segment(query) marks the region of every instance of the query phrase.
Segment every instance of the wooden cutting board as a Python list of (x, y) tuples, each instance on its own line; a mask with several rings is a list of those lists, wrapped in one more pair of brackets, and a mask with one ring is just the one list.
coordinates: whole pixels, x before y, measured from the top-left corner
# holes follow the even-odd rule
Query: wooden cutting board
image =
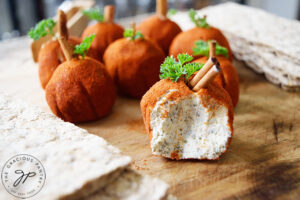
[[(125, 155), (130, 155), (133, 159), (132, 167), (143, 174), (148, 174), (162, 179), (171, 185), (171, 193), (181, 199), (300, 199), (300, 93), (288, 93), (269, 83), (261, 76), (248, 69), (243, 63), (234, 61), (240, 77), (240, 101), (235, 111), (233, 140), (228, 152), (217, 161), (173, 161), (152, 155), (149, 146), (148, 136), (146, 135), (138, 100), (119, 97), (112, 112), (107, 118), (91, 123), (77, 124), (81, 127), (96, 135), (103, 137), (110, 143), (123, 151)], [(0, 91), (40, 106), (45, 110), (50, 111), (44, 97), (44, 92), (40, 86), (38, 76), (38, 66), (33, 63), (30, 52), (30, 42), (25, 37), (0, 44)]]

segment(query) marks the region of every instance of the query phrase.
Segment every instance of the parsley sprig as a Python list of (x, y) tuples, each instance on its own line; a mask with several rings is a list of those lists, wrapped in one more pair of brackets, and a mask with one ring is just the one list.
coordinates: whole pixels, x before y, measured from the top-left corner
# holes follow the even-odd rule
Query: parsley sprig
[(35, 40), (39, 40), (38, 39), (43, 37), (49, 34), (53, 35), (53, 29), (56, 24), (53, 19), (44, 19), (46, 20), (41, 20), (35, 27), (30, 29), (28, 33), (28, 36)]
[(167, 17), (170, 17), (174, 15), (178, 12), (176, 9), (169, 9), (167, 13)]
[(193, 60), (193, 56), (186, 54), (180, 54), (177, 56), (177, 60), (172, 56), (168, 56), (163, 63), (160, 68), (160, 78), (163, 79), (169, 79), (173, 81), (173, 82), (177, 82), (181, 77), (185, 77), (186, 84), (190, 76), (194, 74), (194, 73), (202, 68), (203, 64), (195, 63), (188, 63)]
[(96, 35), (97, 34), (93, 34), (85, 38), (84, 39), (81, 44), (75, 46), (73, 53), (76, 54), (81, 55), (83, 59), (84, 59), (84, 58), (88, 51), (90, 47), (92, 42), (94, 39)]
[(202, 18), (198, 16), (196, 11), (194, 9), (190, 9), (189, 14), (189, 16), (192, 21), (197, 27), (206, 28), (210, 28), (210, 27), (206, 20), (206, 17), (202, 17)]
[[(195, 47), (193, 49), (193, 55), (198, 55), (207, 56), (208, 58), (209, 54), (209, 47), (208, 42), (206, 42), (202, 40), (199, 40), (195, 42)], [(220, 44), (216, 44), (216, 55), (222, 55), (227, 58), (228, 58), (228, 49), (224, 47), (219, 45)]]
[(123, 34), (124, 37), (126, 38), (130, 38), (131, 41), (135, 40), (139, 38), (144, 39), (144, 37), (140, 31), (138, 31), (134, 33), (133, 29), (132, 28), (128, 28), (127, 30), (126, 28)]
[(99, 22), (103, 22), (104, 20), (104, 15), (101, 9), (99, 8), (89, 8), (91, 9), (87, 9), (82, 11), (83, 15), (87, 16), (90, 20), (95, 20)]

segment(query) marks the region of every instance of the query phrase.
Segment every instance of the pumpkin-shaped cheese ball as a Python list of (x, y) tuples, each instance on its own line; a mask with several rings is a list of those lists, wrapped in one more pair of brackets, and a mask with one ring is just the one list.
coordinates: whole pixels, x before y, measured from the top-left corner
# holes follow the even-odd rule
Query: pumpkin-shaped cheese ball
[(220, 67), (222, 72), (215, 78), (215, 81), (227, 91), (231, 97), (233, 105), (236, 106), (238, 102), (239, 98), (239, 79), (237, 71), (228, 58), (228, 51), (226, 48), (216, 44), (216, 41), (210, 41), (211, 43), (210, 45), (203, 41), (197, 41), (196, 44), (195, 48), (193, 49), (194, 55), (201, 56), (205, 56), (200, 58), (193, 61), (194, 62), (196, 62), (204, 64), (209, 59), (207, 56), (210, 51), (212, 57), (216, 57), (219, 63), (220, 63)]
[[(75, 46), (74, 50), (68, 43), (59, 26), (59, 31), (60, 35), (59, 40), (60, 45), (67, 60), (58, 66), (46, 87), (46, 100), (53, 113), (64, 120), (75, 123), (84, 122), (100, 119), (102, 117), (106, 116), (111, 110), (116, 98), (116, 92), (114, 86), (113, 81), (107, 72), (103, 64), (96, 60), (85, 56), (95, 36), (93, 35), (84, 39), (82, 44)], [(74, 57), (73, 53), (81, 55), (81, 56)]]
[(92, 34), (96, 34), (96, 37), (93, 42), (91, 48), (96, 49), (98, 57), (97, 58), (98, 60), (103, 61), (103, 55), (105, 51), (105, 50), (109, 45), (110, 44), (116, 40), (123, 37), (124, 28), (119, 25), (115, 23), (114, 22), (114, 6), (109, 5), (105, 7), (104, 12), (104, 16), (102, 15), (98, 9), (88, 10), (83, 13), (90, 17), (90, 19), (94, 19), (98, 21), (96, 24), (89, 26), (84, 30), (82, 34), (82, 38), (84, 38)]
[(85, 60), (74, 58), (61, 64), (54, 73), (46, 88), (46, 100), (52, 111), (55, 115), (66, 121), (75, 123), (84, 122), (100, 119), (110, 113), (111, 110), (116, 98), (116, 94), (113, 81), (108, 74), (103, 64), (96, 60), (85, 56)]
[(217, 84), (211, 81), (197, 91), (191, 90), (184, 79), (180, 78), (176, 81), (168, 79), (159, 80), (143, 97), (141, 103), (141, 108), (146, 129), (149, 135), (150, 145), (153, 154), (176, 160), (183, 159), (201, 159), (215, 160), (225, 153), (230, 144), (233, 133), (233, 107), (230, 97), (226, 91)]
[(109, 73), (113, 79), (119, 90), (119, 92), (127, 96), (137, 98), (141, 98), (145, 93), (153, 84), (159, 80), (159, 71), (160, 65), (163, 61), (165, 56), (163, 51), (156, 44), (151, 41), (144, 38), (142, 36), (138, 31), (136, 35), (132, 29), (127, 29), (124, 33), (130, 32), (129, 38), (123, 38), (116, 41), (107, 48), (104, 55), (104, 60), (106, 68)]
[[(66, 60), (58, 42), (54, 36), (50, 41), (44, 43), (38, 53), (39, 75), (41, 85), (44, 90), (53, 73), (59, 64), (60, 64)], [(48, 20), (43, 20), (36, 25), (34, 29), (33, 27), (28, 34), (35, 40), (36, 40), (49, 34), (52, 34), (52, 30), (56, 24), (52, 19), (46, 19)], [(64, 26), (64, 32), (65, 36), (68, 40), (69, 44), (73, 46), (80, 44), (81, 40), (80, 38), (72, 36), (69, 37), (68, 31), (66, 25), (67, 22), (65, 14), (60, 10), (62, 17), (60, 18), (61, 22), (58, 22), (59, 26)], [(94, 58), (96, 57), (96, 52), (91, 47), (87, 55)]]
[(137, 30), (141, 31), (142, 34), (153, 41), (163, 49), (166, 55), (168, 55), (169, 48), (171, 43), (175, 36), (181, 32), (181, 29), (177, 24), (166, 17), (167, 9), (167, 0), (157, 0), (156, 2), (157, 6), (156, 15), (150, 17), (143, 21), (137, 28)]
[(194, 46), (194, 42), (198, 40), (202, 40), (206, 41), (211, 40), (216, 40), (220, 45), (225, 47), (228, 49), (229, 59), (232, 60), (233, 58), (232, 52), (229, 44), (227, 40), (220, 30), (214, 27), (213, 27), (206, 23), (206, 18), (201, 18), (197, 17), (195, 12), (196, 11), (192, 10), (190, 12), (190, 16), (192, 20), (196, 25), (196, 27), (192, 29), (185, 31), (182, 32), (177, 35), (172, 42), (169, 51), (169, 55), (177, 56), (178, 54), (183, 53), (193, 54), (192, 50)]

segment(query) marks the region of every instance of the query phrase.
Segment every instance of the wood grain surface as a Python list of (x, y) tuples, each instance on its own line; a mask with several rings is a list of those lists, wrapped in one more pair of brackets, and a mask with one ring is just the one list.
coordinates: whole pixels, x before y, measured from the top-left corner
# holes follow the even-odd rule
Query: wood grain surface
[[(264, 77), (253, 72), (242, 63), (234, 61), (234, 64), (237, 68), (241, 82), (241, 93), (239, 103), (235, 110), (234, 127), (234, 136), (228, 152), (217, 161), (173, 161), (152, 155), (149, 146), (149, 142), (144, 127), (138, 100), (119, 97), (113, 111), (107, 118), (91, 123), (77, 124), (81, 127), (96, 135), (103, 137), (110, 143), (122, 150), (125, 154), (130, 155), (133, 159), (132, 167), (143, 174), (148, 174), (162, 179), (171, 185), (171, 193), (181, 199), (300, 199), (300, 93), (288, 93), (267, 82)], [(24, 37), (14, 40), (0, 43), (0, 93), (6, 93), (39, 106), (48, 112), (49, 110), (45, 100), (44, 92), (40, 86), (38, 76), (38, 67), (32, 60), (30, 52), (30, 41)]]

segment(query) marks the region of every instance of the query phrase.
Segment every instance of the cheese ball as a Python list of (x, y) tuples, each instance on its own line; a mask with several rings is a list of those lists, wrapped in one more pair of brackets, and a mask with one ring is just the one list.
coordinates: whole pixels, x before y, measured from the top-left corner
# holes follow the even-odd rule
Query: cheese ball
[(154, 15), (154, 16), (148, 18), (140, 24), (137, 28), (145, 37), (147, 37), (153, 41), (162, 48), (166, 55), (168, 55), (169, 48), (174, 37), (181, 32), (181, 28), (174, 22), (165, 17), (166, 18), (159, 17), (158, 15)]
[(193, 55), (193, 53), (192, 49), (194, 48), (195, 42), (195, 41), (200, 40), (206, 41), (211, 40), (216, 40), (217, 43), (222, 46), (227, 48), (228, 50), (229, 59), (232, 60), (233, 58), (232, 52), (229, 44), (227, 40), (220, 30), (216, 28), (212, 27), (208, 28), (195, 27), (195, 28), (179, 33), (174, 39), (171, 44), (169, 51), (169, 55), (173, 55), (175, 58), (178, 54), (183, 53), (187, 53), (191, 55)]
[(53, 113), (65, 121), (76, 123), (97, 120), (109, 114), (116, 99), (116, 93), (113, 81), (105, 69), (104, 65), (98, 61), (89, 57), (85, 57), (85, 59), (78, 59), (74, 58), (61, 64), (55, 71), (52, 77), (46, 87), (46, 100)]
[(149, 135), (151, 149), (153, 154), (176, 160), (185, 159), (215, 160), (225, 153), (230, 144), (233, 134), (233, 107), (229, 94), (221, 87), (213, 82), (209, 83), (206, 89), (202, 88), (197, 93), (191, 90), (182, 79), (177, 82), (173, 82), (168, 79), (163, 79), (155, 84), (143, 97), (141, 103), (141, 108), (146, 129)]
[(109, 45), (110, 44), (116, 40), (123, 37), (123, 35), (124, 29), (119, 25), (112, 22), (99, 22), (94, 25), (89, 26), (84, 30), (82, 35), (82, 39), (92, 34), (96, 34), (96, 36), (91, 45), (91, 48), (95, 49), (97, 53), (97, 58), (99, 61), (103, 61), (103, 55), (105, 51), (105, 50)]
[(165, 55), (161, 48), (151, 41), (146, 39), (140, 39), (132, 40), (125, 38), (123, 38), (116, 41), (107, 48), (104, 55), (104, 60), (106, 68), (108, 72), (113, 79), (119, 90), (119, 92), (127, 96), (135, 98), (141, 98), (150, 87), (159, 80), (160, 65), (164, 61)]
[[(45, 89), (45, 88), (53, 73), (60, 64), (66, 60), (64, 56), (58, 41), (56, 40), (51, 40), (43, 45), (43, 46), (40, 50), (38, 55), (39, 73), (40, 82), (43, 89)], [(72, 46), (76, 46), (74, 45), (80, 44), (81, 40), (80, 38), (74, 37), (70, 37), (68, 41)], [(96, 57), (96, 51), (91, 48), (90, 48), (87, 55), (94, 58)]]
[[(229, 94), (232, 100), (232, 101), (234, 108), (237, 104), (239, 99), (239, 79), (238, 74), (235, 68), (229, 60), (223, 56), (217, 56), (217, 60), (219, 61), (222, 73), (218, 75), (217, 76), (215, 79), (215, 83), (216, 81), (219, 85), (224, 87), (224, 88)], [(198, 59), (192, 62), (196, 62), (204, 64), (206, 62), (208, 58), (207, 57), (203, 57)]]

